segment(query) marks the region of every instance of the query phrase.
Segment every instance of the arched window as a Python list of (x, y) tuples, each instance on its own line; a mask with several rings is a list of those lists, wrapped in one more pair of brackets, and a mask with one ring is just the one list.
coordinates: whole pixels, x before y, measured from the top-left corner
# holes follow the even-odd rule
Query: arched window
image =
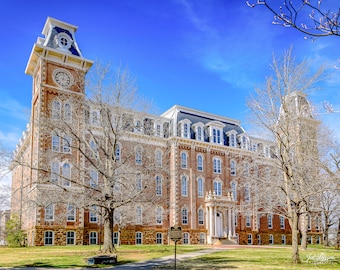
[(116, 161), (120, 161), (121, 159), (121, 148), (119, 144), (116, 144), (115, 147), (116, 148), (115, 151), (115, 157)]
[(70, 186), (71, 184), (70, 180), (71, 178), (71, 167), (69, 163), (64, 163), (62, 166), (63, 185), (66, 186)]
[(184, 123), (183, 126), (183, 137), (188, 138), (189, 136), (189, 127), (187, 123)]
[(203, 157), (202, 155), (198, 155), (197, 158), (197, 170), (199, 171), (203, 171)]
[(161, 196), (162, 194), (162, 177), (158, 175), (156, 177), (156, 194), (157, 196)]
[(230, 163), (230, 175), (232, 176), (236, 176), (236, 162), (235, 160), (231, 160)]
[(99, 117), (99, 112), (95, 110), (94, 112), (93, 110), (91, 114), (92, 118), (92, 125), (98, 126), (100, 122), (99, 122), (100, 120), (99, 119), (100, 115)]
[(51, 182), (54, 184), (58, 184), (59, 182), (59, 177), (60, 169), (59, 165), (60, 166), (58, 161), (53, 161), (51, 164)]
[(236, 147), (237, 146), (236, 141), (236, 135), (233, 133), (231, 133), (230, 136), (229, 146), (232, 147)]
[(98, 186), (98, 171), (93, 169), (91, 170), (90, 171), (90, 187), (95, 188)]
[(197, 186), (198, 192), (198, 197), (203, 197), (204, 195), (204, 183), (202, 178), (198, 178)]
[(188, 225), (188, 212), (187, 208), (182, 208), (182, 224), (186, 225), (187, 223)]
[(197, 140), (202, 141), (203, 141), (204, 137), (203, 136), (203, 131), (202, 127), (198, 126), (200, 127), (197, 127)]
[(142, 208), (139, 206), (137, 206), (136, 209), (136, 224), (142, 224)]
[(90, 143), (91, 152), (91, 156), (97, 158), (98, 156), (98, 147), (94, 140), (91, 140)]
[(184, 152), (182, 152), (181, 155), (181, 167), (182, 169), (186, 169), (187, 167), (187, 154)]
[(61, 104), (58, 100), (54, 100), (52, 103), (52, 119), (60, 119), (61, 115)]
[(181, 191), (182, 196), (188, 196), (188, 181), (186, 176), (182, 176), (181, 185), (181, 190), (182, 192)]
[(232, 181), (231, 184), (231, 189), (233, 196), (234, 201), (237, 201), (237, 185), (235, 181)]
[(142, 182), (142, 175), (141, 173), (137, 173), (136, 176), (136, 189), (138, 192), (142, 191), (143, 187)]
[(137, 148), (136, 146), (135, 159), (136, 164), (142, 164), (142, 151), (141, 147), (138, 146)]
[(72, 120), (72, 108), (70, 104), (69, 103), (65, 103), (64, 106), (64, 120), (68, 122), (71, 122)]
[(54, 134), (52, 134), (52, 151), (55, 152), (59, 152), (60, 150), (60, 137), (58, 135)]
[(203, 209), (200, 208), (198, 211), (198, 223), (199, 225), (203, 225), (204, 223), (204, 213)]
[(156, 209), (156, 224), (162, 224), (163, 211), (162, 207), (159, 207), (159, 205)]
[(219, 181), (214, 181), (214, 191), (215, 195), (220, 196), (222, 196), (222, 183)]
[(213, 161), (213, 172), (219, 174), (221, 173), (221, 160), (218, 158), (214, 158)]
[(162, 152), (160, 150), (156, 150), (155, 155), (155, 163), (157, 167), (162, 167)]
[(71, 153), (71, 149), (72, 141), (71, 137), (67, 135), (66, 134), (63, 138), (63, 153)]
[(250, 163), (246, 162), (244, 164), (244, 169), (243, 173), (245, 178), (249, 177), (249, 164)]
[(245, 202), (249, 203), (250, 201), (250, 190), (248, 185), (246, 185), (244, 191)]

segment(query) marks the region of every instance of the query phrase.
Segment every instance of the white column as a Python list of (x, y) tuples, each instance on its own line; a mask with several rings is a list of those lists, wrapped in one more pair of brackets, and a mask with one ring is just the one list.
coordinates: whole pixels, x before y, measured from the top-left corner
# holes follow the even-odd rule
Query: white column
[(209, 208), (209, 219), (210, 217), (209, 226), (210, 227), (209, 232), (210, 236), (213, 236), (214, 235), (213, 230), (213, 210), (211, 205)]
[(235, 213), (234, 209), (231, 209), (232, 219), (232, 236), (235, 237), (236, 236), (235, 225)]
[(214, 219), (213, 220), (214, 224), (213, 228), (214, 226), (214, 236), (216, 236), (217, 229), (217, 225), (216, 214), (217, 216), (216, 208), (214, 205), (213, 208)]
[(231, 235), (231, 210), (232, 209), (228, 208), (228, 239), (230, 239)]

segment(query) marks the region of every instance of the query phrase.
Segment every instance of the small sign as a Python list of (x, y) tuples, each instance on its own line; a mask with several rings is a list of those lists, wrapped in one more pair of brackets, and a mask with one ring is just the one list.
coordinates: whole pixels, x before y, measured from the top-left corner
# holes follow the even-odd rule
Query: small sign
[(170, 234), (170, 239), (173, 241), (178, 241), (182, 239), (182, 228), (180, 227), (171, 227)]

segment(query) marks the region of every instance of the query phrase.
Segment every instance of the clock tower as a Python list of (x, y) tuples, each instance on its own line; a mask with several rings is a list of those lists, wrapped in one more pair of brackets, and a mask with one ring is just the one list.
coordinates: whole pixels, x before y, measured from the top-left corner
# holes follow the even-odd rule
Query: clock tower
[[(64, 211), (65, 206), (58, 206), (58, 197), (52, 198), (50, 194), (54, 194), (53, 189), (61, 185), (67, 188), (72, 188), (71, 181), (61, 180), (67, 173), (76, 179), (81, 179), (74, 169), (79, 163), (79, 155), (76, 150), (72, 148), (72, 143), (71, 139), (67, 141), (68, 136), (65, 127), (76, 127), (77, 132), (82, 132), (79, 120), (82, 116), (82, 109), (85, 103), (85, 77), (94, 62), (84, 58), (75, 38), (77, 27), (73, 25), (48, 17), (42, 32), (43, 36), (38, 38), (34, 44), (25, 70), (26, 74), (31, 75), (33, 79), (32, 92), (31, 116), (27, 132), (27, 138), (23, 144), (25, 148), (21, 147), (21, 158), (29, 165), (24, 168), (27, 172), (19, 174), (21, 169), (17, 166), (14, 170), (13, 183), (18, 187), (25, 185), (29, 190), (26, 195), (29, 201), (33, 201), (42, 207), (36, 208), (20, 199), (19, 192), (15, 193), (12, 201), (21, 201), (20, 218), (27, 233), (27, 238), (30, 245), (41, 245), (46, 236), (39, 228), (45, 224), (46, 216), (44, 209), (48, 208), (47, 200), (56, 201), (54, 212)], [(74, 229), (78, 234), (77, 245), (82, 241), (83, 216), (80, 210), (75, 213), (74, 221), (62, 221), (58, 226), (67, 226)], [(58, 177), (58, 182), (54, 182)]]

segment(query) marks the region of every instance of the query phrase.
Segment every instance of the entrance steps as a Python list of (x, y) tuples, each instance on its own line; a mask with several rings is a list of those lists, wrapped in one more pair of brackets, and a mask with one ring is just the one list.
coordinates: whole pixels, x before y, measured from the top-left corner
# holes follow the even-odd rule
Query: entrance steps
[(237, 243), (236, 239), (231, 239), (220, 237), (221, 238), (217, 238), (213, 239), (213, 244), (214, 246), (227, 245), (233, 245), (237, 244)]

